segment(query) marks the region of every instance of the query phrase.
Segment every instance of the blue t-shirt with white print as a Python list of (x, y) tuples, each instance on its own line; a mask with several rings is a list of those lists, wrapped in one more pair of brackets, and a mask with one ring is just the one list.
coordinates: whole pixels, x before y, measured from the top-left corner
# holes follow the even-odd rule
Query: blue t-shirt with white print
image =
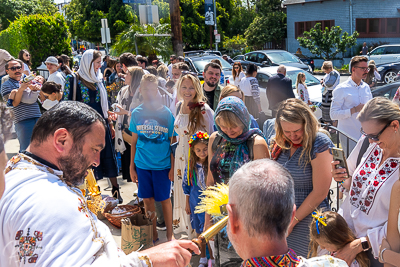
[(163, 170), (171, 167), (170, 154), (171, 156), (170, 140), (169, 138), (173, 136), (174, 130), (174, 116), (168, 108), (164, 106), (156, 110), (149, 109), (143, 104), (134, 109), (131, 116), (131, 120), (129, 130), (138, 135), (138, 138), (136, 146), (136, 152), (134, 161), (136, 166), (141, 169), (150, 170)]

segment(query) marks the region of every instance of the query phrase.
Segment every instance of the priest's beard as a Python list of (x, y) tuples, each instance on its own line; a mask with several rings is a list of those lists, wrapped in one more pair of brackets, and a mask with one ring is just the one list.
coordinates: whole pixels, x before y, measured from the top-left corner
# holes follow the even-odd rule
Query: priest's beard
[(84, 183), (85, 178), (87, 169), (91, 166), (87, 158), (82, 152), (82, 145), (77, 144), (73, 146), (70, 152), (67, 156), (61, 157), (58, 160), (59, 166), (61, 171), (63, 171), (63, 176), (65, 180), (68, 185), (78, 186)]

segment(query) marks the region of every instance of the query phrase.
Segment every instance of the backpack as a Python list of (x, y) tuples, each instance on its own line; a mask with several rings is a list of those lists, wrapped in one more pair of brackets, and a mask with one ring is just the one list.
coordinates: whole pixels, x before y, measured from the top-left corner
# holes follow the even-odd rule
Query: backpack
[[(247, 146), (249, 150), (249, 157), (251, 161), (254, 159), (254, 151), (253, 151), (255, 136), (256, 138), (257, 134), (253, 134), (253, 135), (249, 137), (246, 141)], [(212, 144), (212, 151), (214, 154), (218, 146), (221, 142), (223, 138), (218, 132), (217, 132), (216, 136)]]

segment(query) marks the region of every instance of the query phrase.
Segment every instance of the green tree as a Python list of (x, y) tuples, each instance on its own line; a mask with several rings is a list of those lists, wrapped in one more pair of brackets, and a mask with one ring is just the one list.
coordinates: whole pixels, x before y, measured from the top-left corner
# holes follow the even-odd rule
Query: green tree
[(326, 27), (323, 31), (321, 28), (321, 23), (317, 23), (309, 32), (305, 31), (303, 34), (304, 37), (298, 37), (297, 39), (300, 45), (301, 46), (308, 49), (312, 53), (326, 60), (333, 59), (339, 53), (344, 53), (348, 50), (346, 49), (356, 45), (356, 37), (359, 35), (357, 31), (350, 35), (345, 31), (342, 35), (342, 30), (340, 26), (334, 26), (330, 29)]
[[(118, 35), (115, 43), (112, 47), (112, 53), (115, 57), (125, 52), (130, 52), (135, 53), (136, 49), (135, 42), (135, 33), (144, 34), (160, 34), (171, 33), (171, 29), (170, 24), (144, 25), (132, 24), (129, 28)], [(156, 54), (162, 56), (163, 60), (168, 61), (169, 57), (173, 52), (171, 38), (169, 37), (138, 37), (137, 39), (138, 51), (140, 55), (151, 57), (155, 57)]]
[(32, 55), (32, 67), (35, 68), (41, 65), (42, 62), (50, 55), (54, 56), (62, 54), (71, 55), (70, 41), (70, 34), (66, 22), (60, 12), (53, 15), (41, 15), (39, 14), (27, 16), (22, 16), (10, 24), (8, 28), (0, 33), (0, 47), (10, 52), (14, 57), (18, 57), (18, 52), (22, 49), (27, 49)]
[(244, 35), (244, 34), (246, 30), (253, 21), (256, 16), (256, 12), (254, 6), (249, 7), (245, 6), (242, 0), (236, 0), (235, 3), (235, 7), (233, 8), (233, 12), (230, 16), (228, 27), (224, 29), (225, 35), (232, 38), (236, 36), (237, 35)]
[(69, 4), (64, 7), (65, 12), (72, 35), (85, 40), (93, 42), (97, 42), (101, 41), (100, 29), (101, 27), (101, 18), (108, 18), (108, 26), (110, 29), (111, 38), (115, 38), (117, 34), (124, 30), (128, 25), (134, 21), (135, 17), (130, 6), (123, 4), (122, 0), (112, 0), (108, 1), (104, 0), (72, 0)]
[(245, 36), (238, 35), (231, 38), (225, 37), (224, 40), (224, 47), (228, 50), (234, 51), (231, 54), (231, 56), (234, 55), (241, 53), (247, 46), (247, 42), (246, 38), (243, 37)]
[(169, 6), (169, 2), (165, 0), (153, 0), (152, 3), (153, 5), (157, 5), (158, 6), (159, 14), (160, 21), (169, 21), (170, 11)]
[(269, 14), (265, 16), (257, 16), (247, 29), (245, 35), (248, 45), (258, 49), (262, 48), (266, 42), (274, 42), (278, 43), (282, 41), (286, 36), (286, 14), (279, 11), (269, 13)]
[(0, 30), (7, 29), (11, 22), (12, 22), (20, 16), (35, 14), (53, 14), (58, 11), (55, 5), (53, 0), (0, 0)]

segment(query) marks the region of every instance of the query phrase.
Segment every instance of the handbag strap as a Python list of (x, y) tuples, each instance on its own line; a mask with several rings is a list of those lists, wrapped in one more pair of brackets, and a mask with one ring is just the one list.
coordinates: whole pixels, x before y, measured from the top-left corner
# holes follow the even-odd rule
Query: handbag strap
[(77, 78), (78, 76), (74, 74), (72, 74), (74, 78), (73, 88), (73, 92), (72, 99), (74, 101), (76, 101), (76, 96), (77, 82)]

